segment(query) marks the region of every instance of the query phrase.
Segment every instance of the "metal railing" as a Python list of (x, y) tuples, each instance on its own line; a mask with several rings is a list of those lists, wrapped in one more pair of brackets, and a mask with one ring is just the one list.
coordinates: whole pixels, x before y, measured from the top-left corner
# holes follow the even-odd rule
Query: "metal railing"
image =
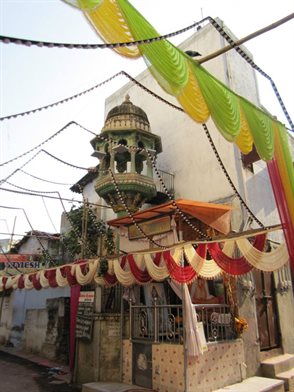
[(235, 339), (234, 317), (232, 316), (229, 305), (221, 304), (198, 304), (194, 306), (197, 316), (197, 320), (203, 323), (204, 331), (206, 337), (207, 343), (212, 342), (230, 340)]
[[(181, 305), (154, 305), (150, 306), (144, 306), (130, 305), (130, 325), (129, 336), (131, 340), (135, 340), (144, 341), (152, 343), (172, 343), (183, 344), (183, 314)], [(230, 307), (226, 305), (215, 304), (194, 305), (198, 321), (203, 323), (204, 332), (208, 343), (235, 339), (234, 326), (234, 321), (230, 311)]]
[[(172, 195), (174, 195), (174, 174), (172, 174), (160, 169), (158, 169), (158, 171), (163, 182), (166, 187), (171, 194)], [(154, 176), (154, 180), (156, 185), (157, 191), (164, 193), (166, 193), (164, 188), (162, 184), (157, 177), (158, 176)]]

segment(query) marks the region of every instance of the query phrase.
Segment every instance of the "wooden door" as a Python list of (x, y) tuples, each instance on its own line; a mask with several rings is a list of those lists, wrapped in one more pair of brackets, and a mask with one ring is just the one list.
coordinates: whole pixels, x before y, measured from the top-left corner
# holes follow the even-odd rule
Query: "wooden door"
[(260, 345), (260, 350), (268, 350), (274, 348), (279, 347), (280, 343), (280, 337), (278, 315), (276, 303), (273, 273), (265, 273), (261, 271), (255, 270), (254, 275), (256, 291), (255, 295), (258, 326), (259, 331)]

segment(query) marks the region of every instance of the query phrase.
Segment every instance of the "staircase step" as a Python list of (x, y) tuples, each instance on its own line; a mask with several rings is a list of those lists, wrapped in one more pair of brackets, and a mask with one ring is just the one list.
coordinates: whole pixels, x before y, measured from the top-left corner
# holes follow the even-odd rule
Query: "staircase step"
[(269, 358), (261, 362), (261, 371), (263, 376), (273, 378), (278, 374), (289, 370), (294, 367), (294, 355), (290, 354), (282, 354), (284, 355), (280, 355), (270, 358)]
[(92, 383), (87, 383), (82, 385), (82, 392), (129, 392), (133, 391), (134, 392), (141, 391), (143, 392), (152, 391), (152, 390), (141, 387), (123, 383), (115, 382), (90, 382)]
[(285, 392), (284, 386), (284, 382), (281, 380), (267, 378), (261, 377), (250, 377), (239, 383), (224, 387), (213, 392), (249, 392), (247, 391), (254, 392)]
[(294, 392), (294, 368), (293, 368), (289, 370), (278, 374), (277, 373), (276, 378), (283, 380), (285, 383), (285, 387), (286, 391), (293, 392)]

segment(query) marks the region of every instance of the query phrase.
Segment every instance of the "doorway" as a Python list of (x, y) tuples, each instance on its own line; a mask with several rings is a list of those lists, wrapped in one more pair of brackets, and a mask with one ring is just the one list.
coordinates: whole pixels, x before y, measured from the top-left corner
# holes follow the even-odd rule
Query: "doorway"
[(254, 274), (255, 286), (256, 290), (255, 292), (256, 308), (261, 351), (269, 350), (280, 346), (280, 335), (278, 315), (275, 293), (275, 290), (273, 273), (266, 273), (255, 269), (253, 273)]

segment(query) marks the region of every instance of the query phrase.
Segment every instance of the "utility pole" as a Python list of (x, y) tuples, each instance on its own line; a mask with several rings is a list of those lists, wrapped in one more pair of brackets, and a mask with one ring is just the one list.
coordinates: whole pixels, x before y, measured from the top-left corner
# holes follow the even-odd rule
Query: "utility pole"
[(84, 204), (83, 210), (82, 223), (82, 234), (81, 253), (81, 257), (84, 258), (85, 258), (86, 252), (87, 240), (87, 236), (88, 218), (88, 212), (89, 208), (88, 201), (87, 199)]

